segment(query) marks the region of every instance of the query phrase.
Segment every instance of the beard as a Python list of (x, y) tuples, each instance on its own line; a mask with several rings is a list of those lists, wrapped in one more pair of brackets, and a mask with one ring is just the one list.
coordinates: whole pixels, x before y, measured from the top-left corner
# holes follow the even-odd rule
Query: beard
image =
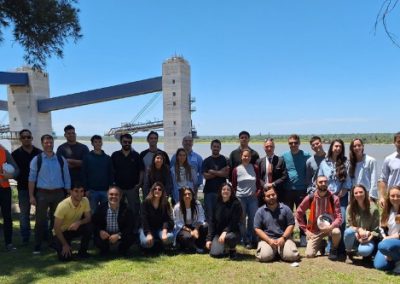
[(126, 151), (130, 150), (131, 149), (131, 145), (127, 144), (129, 145), (123, 145), (122, 148)]
[(318, 186), (318, 190), (322, 192), (326, 192), (328, 188), (326, 185), (320, 185), (322, 186)]

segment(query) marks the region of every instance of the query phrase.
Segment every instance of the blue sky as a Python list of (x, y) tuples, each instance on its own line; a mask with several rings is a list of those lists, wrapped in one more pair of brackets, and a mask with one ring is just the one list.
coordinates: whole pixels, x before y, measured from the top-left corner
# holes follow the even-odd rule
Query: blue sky
[[(162, 61), (176, 54), (184, 56), (190, 62), (192, 75), (192, 96), (196, 97), (196, 112), (191, 116), (199, 135), (230, 135), (246, 129), (252, 134), (325, 133), (395, 132), (400, 130), (398, 123), (400, 63), (400, 49), (394, 46), (385, 35), (381, 24), (375, 34), (374, 23), (382, 1), (298, 1), (235, 1), (187, 1), (180, 0), (160, 1), (113, 0), (79, 1), (83, 38), (77, 44), (67, 43), (63, 59), (51, 58), (46, 69), (50, 78), (50, 88), (52, 97), (160, 76)], [(53, 129), (60, 135), (65, 124), (72, 123), (80, 135), (104, 134), (110, 128), (132, 120), (152, 95), (131, 98), (53, 112)], [(10, 30), (5, 31), (5, 40), (0, 46), (0, 71), (8, 71), (23, 65), (23, 50), (11, 41)], [(158, 100), (152, 110), (139, 121), (162, 119), (162, 101)], [(393, 32), (400, 36), (400, 7), (390, 17), (389, 24)], [(6, 88), (0, 85), (0, 99), (6, 99)], [(0, 120), (7, 121), (7, 114), (1, 111)]]

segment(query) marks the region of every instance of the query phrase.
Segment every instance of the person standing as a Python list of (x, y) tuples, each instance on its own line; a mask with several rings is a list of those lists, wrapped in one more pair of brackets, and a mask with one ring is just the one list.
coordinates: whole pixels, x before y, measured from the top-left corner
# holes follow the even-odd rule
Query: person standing
[[(266, 156), (262, 158), (257, 160), (256, 164), (259, 170), (260, 185), (263, 190), (266, 190), (273, 186), (278, 196), (278, 201), (283, 202), (284, 189), (284, 185), (286, 181), (287, 177), (287, 173), (285, 161), (282, 157), (278, 157), (274, 152), (275, 148), (275, 144), (273, 138), (267, 138), (264, 142), (264, 148)], [(264, 204), (264, 198), (261, 194), (261, 203)]]
[[(177, 157), (174, 166), (170, 167), (173, 186), (172, 194), (173, 200), (173, 204), (179, 203), (179, 190), (183, 187), (189, 187), (193, 189), (196, 187), (197, 181), (197, 177), (196, 170), (190, 166), (186, 150), (183, 148), (178, 148), (175, 156)], [(196, 196), (196, 191), (194, 191), (194, 192)]]
[[(54, 139), (50, 134), (46, 134), (41, 137), (41, 141), (43, 152), (32, 159), (30, 165), (30, 169), (28, 181), (30, 203), (36, 207), (35, 238), (34, 254), (40, 254), (44, 233), (43, 228), (47, 228), (46, 223), (49, 215), (50, 220), (50, 228), (53, 228), (54, 220), (54, 213), (59, 203), (64, 199), (66, 191), (71, 190), (71, 181), (67, 161), (62, 157), (57, 155), (53, 152), (54, 144)], [(35, 195), (35, 189), (37, 190)], [(47, 212), (49, 208), (49, 213)]]
[(239, 147), (231, 152), (230, 154), (228, 163), (230, 167), (230, 174), (229, 179), (231, 180), (232, 176), (232, 172), (234, 168), (241, 164), (241, 160), (242, 152), (243, 149), (249, 149), (251, 153), (251, 158), (250, 163), (254, 165), (259, 158), (259, 156), (258, 152), (249, 147), (250, 136), (249, 132), (245, 131), (241, 131), (238, 136), (239, 138)]
[(364, 185), (366, 189), (369, 194), (369, 198), (374, 201), (378, 200), (377, 177), (377, 164), (376, 160), (372, 157), (364, 153), (364, 144), (361, 138), (354, 138), (350, 144), (349, 161), (349, 175), (351, 179), (353, 185), (360, 184)]
[(102, 137), (98, 135), (91, 136), (91, 141), (93, 149), (89, 154), (85, 156), (83, 160), (82, 171), (82, 179), (85, 190), (89, 199), (90, 204), (91, 212), (94, 213), (98, 205), (103, 202), (107, 201), (107, 191), (109, 187), (113, 184), (113, 177), (112, 162), (110, 156), (104, 153), (102, 149), (103, 142), (102, 141)]
[(149, 147), (145, 150), (140, 153), (140, 157), (142, 158), (145, 168), (145, 172), (146, 171), (150, 168), (153, 158), (153, 156), (157, 153), (162, 153), (164, 156), (164, 161), (165, 163), (169, 168), (170, 164), (170, 160), (167, 153), (157, 147), (159, 137), (158, 133), (154, 131), (150, 131), (147, 136), (147, 140)]
[(256, 258), (261, 262), (265, 262), (272, 261), (278, 253), (282, 260), (290, 262), (297, 261), (299, 258), (299, 253), (296, 246), (291, 237), (292, 237), (295, 224), (295, 220), (292, 212), (287, 206), (282, 203), (279, 203), (276, 189), (271, 186), (268, 189), (264, 190), (261, 194), (264, 200), (264, 205), (257, 210), (254, 220), (254, 226), (255, 232), (259, 239), (258, 245), (256, 253)]
[(202, 169), (203, 175), (205, 179), (205, 185), (203, 190), (204, 196), (204, 201), (206, 220), (209, 221), (212, 215), (216, 205), (218, 192), (219, 189), (222, 184), (225, 183), (229, 175), (229, 167), (227, 164), (227, 159), (222, 155), (220, 155), (221, 145), (220, 140), (216, 139), (211, 142), (211, 150), (212, 154), (203, 161)]
[[(199, 186), (203, 184), (202, 167), (203, 160), (201, 156), (197, 153), (193, 151), (193, 140), (192, 136), (188, 135), (188, 136), (183, 137), (182, 144), (184, 150), (186, 151), (187, 155), (187, 159), (189, 164), (196, 174), (196, 181), (194, 187), (190, 187), (195, 191), (195, 195), (197, 196), (197, 194)], [(175, 153), (171, 159), (171, 168), (173, 168), (174, 167), (177, 160), (177, 156)]]
[(139, 227), (140, 211), (140, 200), (139, 191), (143, 184), (144, 168), (143, 160), (140, 157), (139, 153), (132, 148), (132, 136), (127, 133), (120, 136), (121, 150), (115, 151), (111, 156), (114, 173), (114, 179), (115, 185), (122, 189), (123, 193), (123, 199), (127, 199), (128, 205), (132, 210), (134, 217), (134, 233), (137, 233)]
[(387, 192), (389, 188), (400, 185), (400, 132), (397, 132), (394, 136), (394, 143), (396, 151), (385, 158), (383, 164), (378, 186), (379, 186), (379, 195), (380, 193), (379, 202), (382, 209), (384, 205), (384, 200)]
[(326, 154), (323, 148), (322, 139), (318, 136), (313, 136), (310, 140), (310, 144), (311, 148), (314, 152), (314, 155), (307, 159), (306, 164), (306, 182), (308, 186), (309, 187), (313, 187), (317, 176), (318, 176), (318, 173), (319, 167), (321, 163), (325, 158)]
[[(19, 173), (19, 169), (17, 165), (9, 152), (0, 144), (0, 201), (1, 213), (3, 217), (4, 227), (4, 235), (5, 247), (7, 251), (12, 251), (16, 249), (12, 243), (12, 226), (11, 205), (12, 197), (10, 184), (8, 180), (17, 177)], [(11, 165), (14, 170), (12, 172), (11, 167), (6, 166), (7, 164)], [(7, 173), (7, 167), (11, 171)]]
[[(294, 206), (295, 204), (297, 209), (298, 207), (306, 195), (307, 191), (306, 170), (306, 162), (311, 156), (310, 154), (299, 149), (300, 143), (300, 138), (297, 134), (293, 134), (289, 136), (288, 141), (290, 151), (285, 152), (282, 156), (285, 162), (288, 175), (288, 179), (286, 180), (284, 196), (283, 199), (285, 204), (292, 210), (294, 210)], [(306, 246), (306, 237), (304, 232), (300, 227), (300, 246), (302, 247)]]
[(21, 146), (12, 152), (12, 156), (14, 159), (20, 170), (19, 174), (16, 179), (17, 183), (18, 197), (19, 206), (20, 210), (19, 218), (20, 226), (20, 232), (22, 240), (23, 245), (27, 245), (29, 242), (31, 233), (30, 216), (31, 206), (29, 198), (28, 180), (31, 160), (37, 155), (43, 152), (32, 144), (33, 139), (31, 131), (28, 129), (24, 129), (19, 132), (19, 137), (21, 144)]
[(60, 145), (57, 149), (56, 154), (63, 156), (67, 160), (71, 181), (72, 188), (76, 182), (82, 185), (81, 176), (81, 171), (83, 159), (89, 152), (89, 150), (87, 146), (79, 142), (77, 142), (75, 129), (72, 125), (68, 125), (64, 127), (64, 137), (66, 138), (66, 142)]

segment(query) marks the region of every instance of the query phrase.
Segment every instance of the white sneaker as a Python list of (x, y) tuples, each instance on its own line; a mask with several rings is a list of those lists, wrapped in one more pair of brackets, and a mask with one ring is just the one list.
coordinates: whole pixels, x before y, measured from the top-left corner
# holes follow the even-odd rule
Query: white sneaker
[(395, 268), (393, 269), (393, 273), (398, 274), (400, 274), (400, 261), (397, 261), (395, 264)]

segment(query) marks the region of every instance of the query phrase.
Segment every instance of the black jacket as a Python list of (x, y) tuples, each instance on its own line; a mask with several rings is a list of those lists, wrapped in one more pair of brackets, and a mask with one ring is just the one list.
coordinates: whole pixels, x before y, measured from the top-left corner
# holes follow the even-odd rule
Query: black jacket
[[(272, 159), (272, 181), (275, 185), (275, 187), (278, 192), (282, 192), (284, 184), (287, 178), (287, 172), (286, 165), (282, 157), (277, 157), (279, 156), (274, 155)], [(267, 173), (266, 168), (266, 157), (257, 160), (256, 164), (258, 165), (259, 171), (260, 183), (261, 187), (264, 187)]]

